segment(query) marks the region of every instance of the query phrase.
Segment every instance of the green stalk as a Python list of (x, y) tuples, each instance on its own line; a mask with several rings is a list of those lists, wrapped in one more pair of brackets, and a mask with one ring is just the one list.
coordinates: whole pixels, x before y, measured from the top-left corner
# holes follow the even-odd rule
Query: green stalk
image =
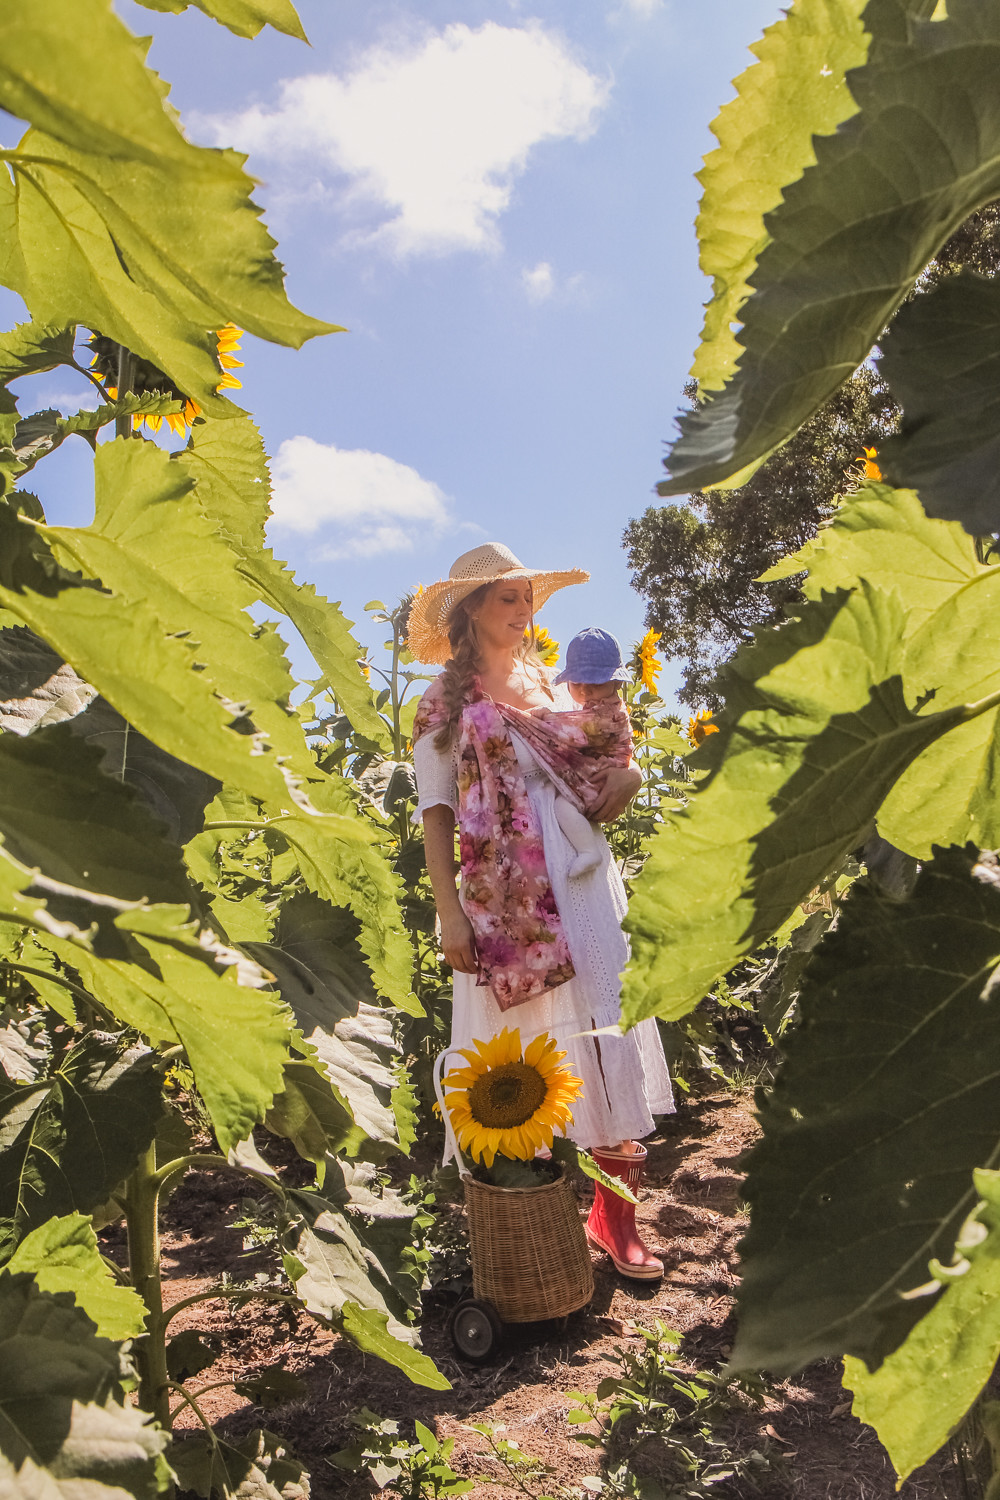
[[(119, 345), (118, 356), (117, 387), (117, 399), (122, 400), (131, 392), (134, 384), (135, 366), (134, 356), (123, 345)], [(119, 416), (116, 420), (116, 437), (127, 438), (132, 435), (131, 416)]]
[(171, 1421), (165, 1335), (166, 1330), (162, 1294), (158, 1213), (159, 1185), (156, 1168), (154, 1142), (143, 1155), (128, 1181), (125, 1203), (131, 1282), (146, 1306), (146, 1333), (135, 1343), (135, 1359), (140, 1381), (138, 1397), (140, 1407), (152, 1414), (159, 1424), (169, 1431)]

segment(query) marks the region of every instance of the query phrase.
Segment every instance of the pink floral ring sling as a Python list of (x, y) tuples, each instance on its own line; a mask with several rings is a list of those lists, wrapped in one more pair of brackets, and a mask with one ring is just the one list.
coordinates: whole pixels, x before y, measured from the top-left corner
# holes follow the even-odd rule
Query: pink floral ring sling
[[(578, 711), (520, 710), (485, 697), (476, 681), (459, 721), (458, 792), (462, 904), (474, 930), (478, 959), (478, 984), (490, 987), (501, 1010), (511, 1009), (571, 979), (575, 972), (546, 867), (541, 829), (531, 805), (509, 730), (515, 729), (563, 793), (584, 813), (594, 771), (609, 765), (628, 766), (633, 742), (627, 714), (619, 701), (603, 702)], [(440, 728), (448, 719), (438, 679), (422, 697), (414, 723), (413, 741)]]

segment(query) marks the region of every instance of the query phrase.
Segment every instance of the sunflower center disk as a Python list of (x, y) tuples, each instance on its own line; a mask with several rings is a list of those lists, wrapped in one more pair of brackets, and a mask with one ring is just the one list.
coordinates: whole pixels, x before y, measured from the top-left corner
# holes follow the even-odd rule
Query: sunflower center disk
[(474, 1119), (483, 1126), (503, 1129), (518, 1126), (530, 1119), (545, 1099), (547, 1090), (545, 1082), (537, 1070), (520, 1061), (494, 1067), (477, 1079), (470, 1090), (469, 1107)]

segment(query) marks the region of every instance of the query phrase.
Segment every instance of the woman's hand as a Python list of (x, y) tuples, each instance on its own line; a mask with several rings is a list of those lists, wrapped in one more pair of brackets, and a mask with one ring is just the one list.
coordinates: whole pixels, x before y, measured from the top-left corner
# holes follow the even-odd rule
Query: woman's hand
[(642, 784), (642, 774), (633, 764), (627, 767), (611, 766), (601, 775), (602, 789), (598, 800), (587, 814), (593, 821), (610, 822), (620, 815), (638, 792)]
[(455, 912), (440, 918), (441, 940), (445, 960), (454, 971), (470, 974), (477, 973), (478, 969), (476, 946), (472, 925), (463, 911), (459, 909)]

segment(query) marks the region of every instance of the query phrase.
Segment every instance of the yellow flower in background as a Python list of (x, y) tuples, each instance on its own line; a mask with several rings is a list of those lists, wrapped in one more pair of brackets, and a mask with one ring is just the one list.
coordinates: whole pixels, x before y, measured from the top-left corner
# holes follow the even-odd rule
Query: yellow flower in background
[(712, 721), (712, 712), (707, 709), (702, 709), (689, 718), (686, 730), (686, 735), (691, 745), (697, 747), (711, 734), (719, 732), (718, 727)]
[(663, 667), (655, 647), (661, 635), (650, 628), (644, 637), (639, 647), (640, 679), (646, 690), (652, 694), (657, 694), (657, 678)]
[(359, 667), (366, 681), (370, 681), (370, 665), (368, 661), (364, 659), (359, 659), (358, 662)]
[(857, 459), (862, 477), (867, 480), (879, 480), (883, 478), (881, 469), (875, 461), (877, 454), (877, 448), (866, 446), (862, 454)]
[[(545, 628), (535, 627), (535, 651), (545, 667), (554, 667), (559, 660), (560, 643), (552, 638)], [(530, 639), (530, 629), (526, 633), (526, 639)]]
[(561, 1065), (566, 1054), (557, 1050), (556, 1040), (543, 1032), (522, 1051), (519, 1029), (505, 1029), (487, 1042), (475, 1040), (472, 1049), (460, 1049), (469, 1066), (449, 1071), (444, 1077), (445, 1101), (460, 1148), (489, 1169), (497, 1155), (529, 1161), (539, 1147), (551, 1147), (555, 1131), (562, 1133), (573, 1118), (569, 1106), (582, 1092), (582, 1081)]
[(217, 341), (217, 357), (224, 374), (216, 389), (219, 393), (228, 388), (241, 388), (242, 384), (238, 378), (230, 373), (233, 368), (243, 368), (244, 362), (234, 357), (239, 348), (239, 342), (243, 331), (231, 322), (216, 331)]

